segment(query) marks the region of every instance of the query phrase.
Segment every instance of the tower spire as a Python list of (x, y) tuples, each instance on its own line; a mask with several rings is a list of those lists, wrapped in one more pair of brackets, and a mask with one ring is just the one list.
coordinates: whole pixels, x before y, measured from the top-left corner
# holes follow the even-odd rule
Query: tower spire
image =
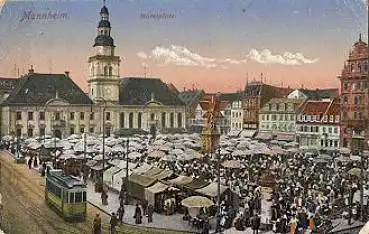
[(360, 31), (359, 36), (359, 40), (361, 43), (362, 39), (362, 35)]

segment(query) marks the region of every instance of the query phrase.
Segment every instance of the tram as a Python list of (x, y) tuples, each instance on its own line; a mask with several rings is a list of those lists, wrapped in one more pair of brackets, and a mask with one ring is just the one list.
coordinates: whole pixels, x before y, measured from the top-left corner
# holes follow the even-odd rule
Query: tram
[(50, 170), (49, 174), (46, 179), (45, 195), (45, 199), (46, 203), (58, 213), (64, 220), (69, 221), (81, 221), (85, 220), (87, 211), (87, 196), (86, 198), (87, 187), (85, 183), (78, 179), (70, 175), (64, 173), (63, 170)]

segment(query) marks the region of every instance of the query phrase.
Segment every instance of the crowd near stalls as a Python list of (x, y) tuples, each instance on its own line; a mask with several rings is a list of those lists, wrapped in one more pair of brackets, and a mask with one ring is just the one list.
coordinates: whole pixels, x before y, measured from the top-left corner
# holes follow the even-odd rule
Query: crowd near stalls
[[(84, 180), (100, 181), (102, 176), (105, 185), (119, 192), (122, 200), (127, 196), (145, 214), (150, 206), (155, 211), (169, 216), (176, 213), (183, 214), (183, 219), (188, 221), (188, 225), (197, 227), (206, 233), (216, 217), (220, 216), (220, 226), (224, 229), (234, 227), (238, 230), (244, 230), (249, 227), (255, 230), (272, 230), (278, 233), (297, 233), (301, 230), (320, 233), (325, 230), (331, 228), (330, 219), (359, 219), (361, 214), (367, 217), (367, 205), (368, 187), (364, 185), (364, 203), (360, 203), (359, 189), (366, 181), (361, 172), (361, 157), (351, 155), (349, 148), (328, 152), (305, 148), (299, 149), (297, 142), (265, 141), (255, 140), (245, 136), (221, 136), (219, 149), (212, 155), (201, 154), (201, 136), (197, 134), (172, 134), (170, 135), (157, 135), (154, 139), (149, 135), (136, 135), (129, 138), (109, 137), (104, 139), (104, 150), (102, 136), (88, 136), (83, 139), (78, 135), (72, 135), (66, 139), (60, 139), (47, 136), (40, 138), (18, 139), (8, 136), (2, 138), (1, 147), (17, 157), (25, 157), (30, 167), (39, 168), (41, 172), (47, 168), (60, 168)], [(218, 192), (218, 165), (220, 169), (220, 194)], [(216, 205), (220, 195), (220, 214)]]

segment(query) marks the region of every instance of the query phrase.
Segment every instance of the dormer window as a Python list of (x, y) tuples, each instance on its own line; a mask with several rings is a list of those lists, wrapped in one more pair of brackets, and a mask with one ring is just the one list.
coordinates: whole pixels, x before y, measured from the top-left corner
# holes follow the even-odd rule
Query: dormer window
[(311, 121), (311, 116), (309, 115), (307, 115), (307, 121)]
[(328, 121), (328, 117), (326, 115), (323, 117), (323, 121), (326, 122)]
[(334, 116), (332, 115), (330, 115), (330, 119), (329, 122), (334, 122)]

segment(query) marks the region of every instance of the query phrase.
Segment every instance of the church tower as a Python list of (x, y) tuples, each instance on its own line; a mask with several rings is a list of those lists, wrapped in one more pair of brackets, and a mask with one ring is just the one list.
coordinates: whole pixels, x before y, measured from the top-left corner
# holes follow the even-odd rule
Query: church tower
[(119, 88), (120, 80), (119, 75), (120, 57), (114, 55), (114, 51), (115, 47), (113, 38), (111, 36), (111, 25), (109, 19), (109, 13), (108, 9), (105, 5), (105, 0), (100, 12), (100, 20), (97, 29), (97, 35), (95, 39), (93, 56), (89, 57), (88, 64), (89, 62), (89, 79), (88, 77), (89, 95), (94, 102), (106, 101), (116, 103), (119, 101)]

